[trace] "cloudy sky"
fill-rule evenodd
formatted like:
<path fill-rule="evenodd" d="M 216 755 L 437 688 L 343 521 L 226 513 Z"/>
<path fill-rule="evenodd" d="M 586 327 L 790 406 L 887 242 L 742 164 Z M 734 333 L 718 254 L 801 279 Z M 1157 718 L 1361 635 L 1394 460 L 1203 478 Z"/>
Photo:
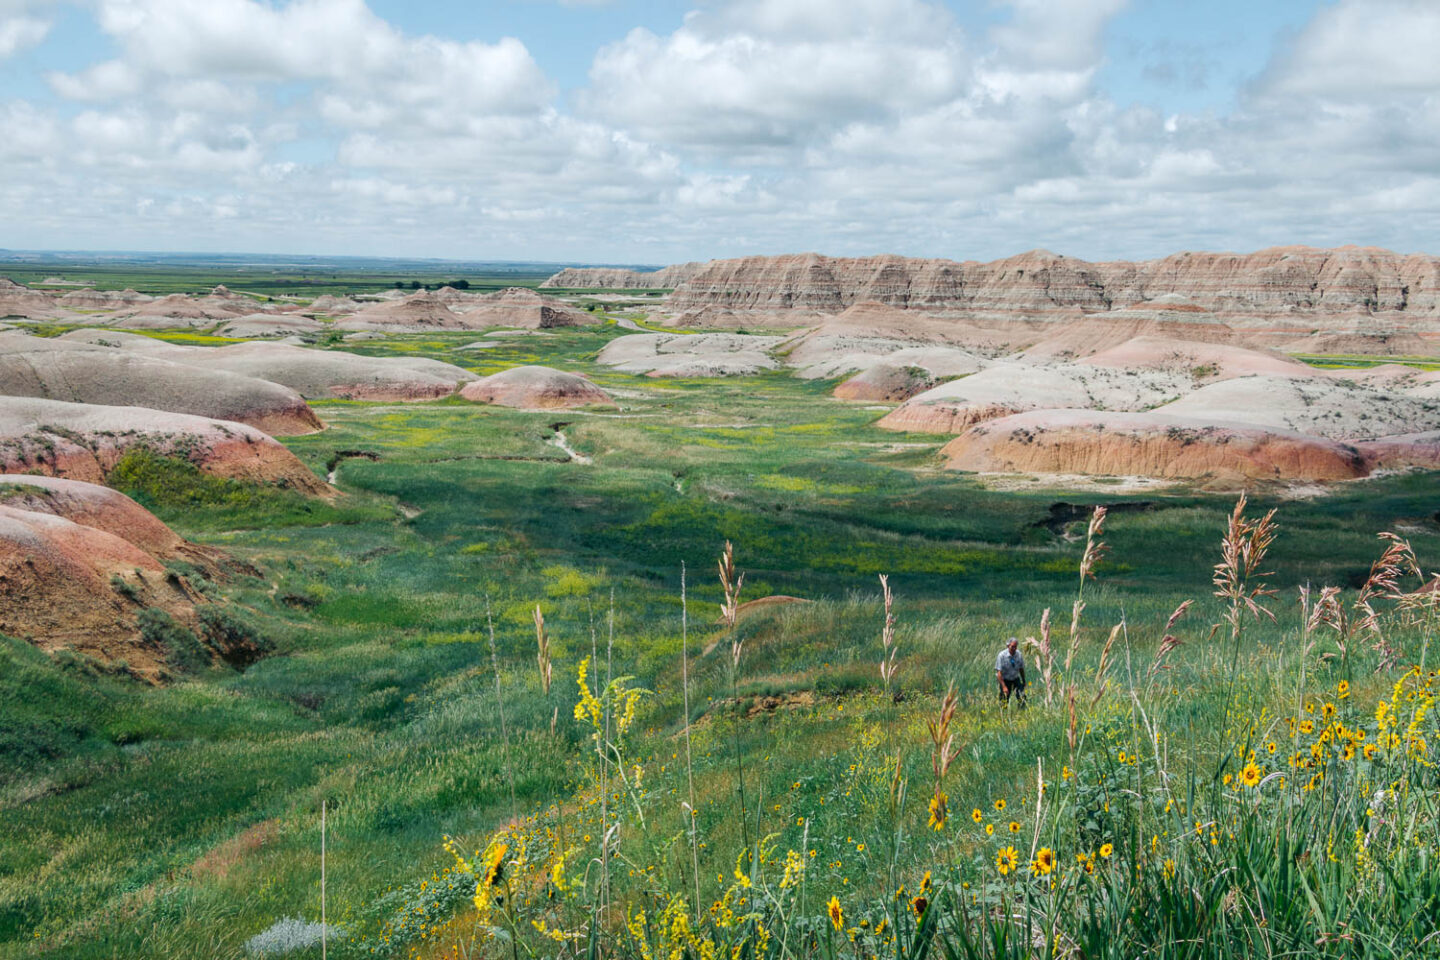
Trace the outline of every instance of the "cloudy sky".
<path fill-rule="evenodd" d="M 85 0 L 0 0 L 0 247 L 304 253 L 655 263 L 754 253 L 902 254 L 987 259 L 1037 247 L 1091 259 L 1156 256 L 1182 249 L 1252 249 L 1281 243 L 1368 244 L 1440 254 L 1440 0 L 611 0 Z"/>

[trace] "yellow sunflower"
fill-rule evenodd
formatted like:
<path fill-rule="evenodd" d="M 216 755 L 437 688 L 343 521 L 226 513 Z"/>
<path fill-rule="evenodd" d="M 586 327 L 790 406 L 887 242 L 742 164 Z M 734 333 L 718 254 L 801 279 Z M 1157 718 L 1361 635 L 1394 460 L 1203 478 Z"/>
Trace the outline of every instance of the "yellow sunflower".
<path fill-rule="evenodd" d="M 983 812 L 978 808 L 974 808 L 972 811 L 972 820 L 978 824 L 983 820 Z"/>
<path fill-rule="evenodd" d="M 1021 828 L 1021 824 L 1019 822 L 1011 820 L 1008 825 L 1010 833 L 1018 833 Z"/>
<path fill-rule="evenodd" d="M 928 825 L 937 831 L 943 830 L 948 818 L 948 798 L 945 793 L 937 791 L 932 797 L 929 807 L 930 815 Z"/>
<path fill-rule="evenodd" d="M 1042 847 L 1037 853 L 1031 864 L 1032 875 L 1048 875 L 1055 869 L 1055 852 L 1047 847 Z"/>
<path fill-rule="evenodd" d="M 844 917 L 843 910 L 837 896 L 832 896 L 827 905 L 827 913 L 834 929 L 838 931 L 842 929 L 844 924 Z"/>
<path fill-rule="evenodd" d="M 1256 788 L 1260 782 L 1262 775 L 1261 769 L 1253 761 L 1246 764 L 1240 774 L 1240 780 L 1243 785 L 1250 788 Z"/>
<path fill-rule="evenodd" d="M 994 801 L 994 809 L 997 811 L 1003 811 L 1006 807 L 1006 801 L 1002 798 Z"/>
<path fill-rule="evenodd" d="M 1107 842 L 1100 847 L 1099 854 L 1101 858 L 1108 858 L 1112 855 L 1114 847 L 1112 843 Z"/>
<path fill-rule="evenodd" d="M 485 887 L 493 886 L 504 879 L 503 859 L 508 850 L 508 845 L 502 843 L 491 846 L 487 852 L 484 861 L 484 867 L 482 873 L 482 882 Z"/>
<path fill-rule="evenodd" d="M 997 870 L 1003 877 L 1011 872 L 1017 870 L 1020 862 L 1018 851 L 1012 846 L 1008 846 L 1001 849 L 998 853 L 995 861 Z"/>
<path fill-rule="evenodd" d="M 1350 686 L 1347 680 L 1341 680 L 1337 687 L 1337 695 L 1339 699 L 1347 699 L 1350 693 Z"/>

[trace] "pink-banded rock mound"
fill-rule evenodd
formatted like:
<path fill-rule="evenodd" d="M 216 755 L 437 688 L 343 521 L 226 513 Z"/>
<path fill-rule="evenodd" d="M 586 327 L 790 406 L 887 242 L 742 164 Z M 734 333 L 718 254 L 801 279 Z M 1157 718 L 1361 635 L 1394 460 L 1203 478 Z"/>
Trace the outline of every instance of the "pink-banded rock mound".
<path fill-rule="evenodd" d="M 879 402 L 901 402 L 934 387 L 937 379 L 929 370 L 919 366 L 898 364 L 891 361 L 880 361 L 836 386 L 832 394 L 838 399 Z"/>
<path fill-rule="evenodd" d="M 1277 353 L 1220 343 L 1210 343 L 1166 337 L 1139 336 L 1084 357 L 1084 363 L 1094 366 L 1134 369 L 1160 370 L 1189 375 L 1197 382 L 1228 379 L 1256 375 L 1314 377 L 1318 372 L 1316 368 Z"/>
<path fill-rule="evenodd" d="M 136 406 L 244 423 L 275 436 L 314 433 L 324 426 L 299 393 L 269 381 L 151 355 L 87 345 L 73 341 L 0 335 L 0 394 L 103 405 Z"/>
<path fill-rule="evenodd" d="M 469 326 L 450 309 L 446 303 L 430 292 L 422 291 L 399 300 L 376 303 L 365 306 L 337 324 L 337 328 L 351 330 L 373 329 L 377 330 L 414 331 L 441 329 L 465 329 Z"/>
<path fill-rule="evenodd" d="M 1194 303 L 1176 295 L 1168 295 L 1156 301 L 1142 303 L 1130 308 L 1083 315 L 1066 323 L 1058 324 L 1037 343 L 1025 350 L 1024 357 L 1037 360 L 1073 358 L 1108 350 L 1136 338 L 1162 338 L 1189 342 L 1219 344 L 1236 342 L 1238 334 L 1213 314 Z"/>
<path fill-rule="evenodd" d="M 1362 439 L 1440 429 L 1440 404 L 1383 386 L 1375 387 L 1336 380 L 1330 377 L 1258 376 L 1219 381 L 1202 387 L 1176 400 L 1155 408 L 1156 413 L 1291 431 L 1342 440 Z"/>
<path fill-rule="evenodd" d="M 461 314 L 468 329 L 504 327 L 524 329 L 549 329 L 597 324 L 605 321 L 603 317 L 587 311 L 575 309 L 527 288 L 511 287 L 491 294 L 467 295 L 467 299 L 452 303 L 452 308 Z"/>
<path fill-rule="evenodd" d="M 217 335 L 234 338 L 273 337 L 295 334 L 318 332 L 325 329 L 325 324 L 305 317 L 292 314 L 278 316 L 265 314 L 249 314 L 224 323 L 215 331 Z"/>
<path fill-rule="evenodd" d="M 781 344 L 782 338 L 775 336 L 756 336 L 721 333 L 691 335 L 681 334 L 636 334 L 619 337 L 609 342 L 596 357 L 598 362 L 624 372 L 644 374 L 651 377 L 693 377 L 702 378 L 752 375 L 764 370 L 777 369 L 780 363 L 769 353 Z"/>
<path fill-rule="evenodd" d="M 292 452 L 266 434 L 245 424 L 137 407 L 82 404 L 34 398 L 0 397 L 0 468 L 6 473 L 36 473 L 103 484 L 109 472 L 127 451 L 139 445 L 166 456 L 185 459 L 204 472 L 248 482 L 272 484 L 310 495 L 333 496 L 336 492 L 314 475 Z"/>
<path fill-rule="evenodd" d="M 1440 430 L 1420 433 L 1380 437 L 1372 440 L 1360 441 L 1354 444 L 1362 453 L 1373 469 L 1395 470 L 1412 468 L 1429 469 L 1440 469 Z"/>
<path fill-rule="evenodd" d="M 344 351 L 313 348 L 273 341 L 255 341 L 216 348 L 180 346 L 137 335 L 106 331 L 87 330 L 68 333 L 59 338 L 103 346 L 122 351 L 136 352 L 264 380 L 287 387 L 306 399 L 350 399 L 383 402 L 426 400 L 452 395 L 460 385 L 477 377 L 461 367 L 425 357 L 373 357 Z"/>
<path fill-rule="evenodd" d="M 615 406 L 609 395 L 586 379 L 575 374 L 547 367 L 530 365 L 512 368 L 467 384 L 459 394 L 467 400 L 522 409 L 535 410 L 595 406 Z"/>
<path fill-rule="evenodd" d="M 46 651 L 68 647 L 105 661 L 124 660 L 134 674 L 153 680 L 163 676 L 167 652 L 141 639 L 137 615 L 146 607 L 162 609 L 191 629 L 197 626 L 197 606 L 207 602 L 182 579 L 168 573 L 164 561 L 184 560 L 214 577 L 237 565 L 218 550 L 188 543 L 132 499 L 106 487 L 77 481 L 30 475 L 0 475 L 0 631 L 26 637 Z M 244 661 L 259 652 L 251 648 L 216 650 L 217 655 Z"/>
<path fill-rule="evenodd" d="M 1017 473 L 1194 478 L 1332 481 L 1363 477 L 1370 471 L 1365 457 L 1355 446 L 1295 433 L 1146 413 L 1105 412 L 1089 410 L 1043 410 L 1009 416 L 977 425 L 948 443 L 942 450 L 950 469 L 990 473 Z"/>
<path fill-rule="evenodd" d="M 1074 363 L 1047 366 L 1019 363 L 997 363 L 974 375 L 944 383 L 915 396 L 877 422 L 884 429 L 937 433 L 958 433 L 986 420 L 1035 409 L 1102 408 L 1116 410 L 1142 410 L 1179 395 L 1189 386 L 1188 380 L 1162 371 L 1129 370 Z"/>

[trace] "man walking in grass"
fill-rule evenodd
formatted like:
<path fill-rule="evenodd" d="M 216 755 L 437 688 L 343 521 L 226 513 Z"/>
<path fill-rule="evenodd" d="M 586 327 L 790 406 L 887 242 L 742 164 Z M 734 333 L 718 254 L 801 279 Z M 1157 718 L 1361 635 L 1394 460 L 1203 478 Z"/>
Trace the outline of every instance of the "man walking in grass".
<path fill-rule="evenodd" d="M 1012 636 L 1008 641 L 1007 646 L 999 652 L 995 667 L 1001 702 L 1007 704 L 1012 693 L 1016 695 L 1017 702 L 1023 707 L 1023 692 L 1026 684 L 1024 660 L 1018 649 L 1018 639 Z"/>

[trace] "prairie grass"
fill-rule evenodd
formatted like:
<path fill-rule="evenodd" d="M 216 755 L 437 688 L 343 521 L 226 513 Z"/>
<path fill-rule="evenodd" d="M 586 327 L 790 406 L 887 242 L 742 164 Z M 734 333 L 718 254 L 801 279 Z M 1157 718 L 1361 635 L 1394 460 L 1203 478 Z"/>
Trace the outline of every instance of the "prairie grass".
<path fill-rule="evenodd" d="M 1264 567 L 1277 622 L 1247 621 L 1238 645 L 1207 641 L 1223 610 L 1209 582 L 1235 498 L 1185 488 L 1142 499 L 1046 489 L 999 493 L 934 467 L 935 449 L 894 451 L 897 436 L 871 426 L 877 412 L 829 399 L 828 386 L 784 376 L 660 384 L 594 366 L 594 353 L 620 332 L 607 327 L 514 343 L 482 358 L 456 348 L 477 337 L 419 336 L 413 351 L 482 369 L 532 358 L 585 372 L 627 396 L 620 415 L 565 414 L 567 438 L 595 464 L 565 464 L 545 441 L 558 417 L 448 401 L 412 404 L 317 403 L 329 430 L 285 442 L 319 473 L 340 450 L 368 449 L 380 458 L 343 460 L 336 480 L 347 496 L 328 517 L 152 496 L 153 509 L 185 535 L 229 550 L 264 573 L 217 586 L 275 644 L 275 654 L 248 668 L 152 689 L 43 656 L 21 639 L 0 641 L 0 957 L 242 957 L 245 942 L 285 917 L 319 918 L 318 809 L 329 805 L 328 919 L 355 939 L 330 953 L 442 956 L 498 950 L 443 837 L 474 866 L 504 829 L 563 835 L 568 876 L 583 877 L 602 837 L 598 785 L 603 769 L 611 880 L 603 912 L 565 898 L 552 917 L 515 915 L 516 951 L 569 956 L 591 945 L 537 931 L 597 931 L 606 953 L 640 954 L 628 926 L 652 930 L 678 895 L 695 936 L 718 915 L 742 854 L 753 886 L 784 900 L 789 927 L 766 920 L 772 950 L 876 953 L 875 926 L 901 927 L 890 876 L 913 897 L 929 869 L 934 919 L 984 933 L 974 894 L 1019 925 L 1000 935 L 1021 956 L 1056 922 L 1092 956 L 1086 887 L 1059 885 L 1068 905 L 1058 913 L 1037 881 L 994 874 L 1000 798 L 1024 829 L 1026 864 L 1039 835 L 1071 871 L 1087 829 L 1066 797 L 1118 781 L 1147 797 L 1163 788 L 1223 820 L 1248 793 L 1222 786 L 1254 721 L 1262 734 L 1346 678 L 1349 710 L 1372 709 L 1425 647 L 1424 619 L 1385 626 L 1401 665 L 1386 672 L 1362 630 L 1346 641 L 1332 628 L 1302 629 L 1297 589 L 1337 585 L 1350 605 L 1382 550 L 1374 532 L 1397 530 L 1427 565 L 1440 555 L 1433 477 L 1416 473 L 1339 486 L 1323 499 L 1287 501 L 1256 490 L 1251 514 L 1277 506 L 1280 529 Z M 1284 919 L 1312 941 L 1255 941 L 1254 895 L 1204 887 L 1201 860 L 1170 823 L 1171 852 L 1153 863 L 1130 824 L 1161 824 L 1152 807 L 1122 811 L 1112 795 L 1115 862 L 1142 863 L 1144 883 L 1093 902 L 1108 928 L 1157 933 L 1165 858 L 1185 885 L 1222 897 L 1227 926 L 1213 941 L 1243 954 L 1360 956 L 1361 928 L 1374 956 L 1421 956 L 1402 927 L 1379 929 L 1316 893 L 1330 920 Z M 1030 709 L 1002 711 L 995 701 L 993 657 L 1005 636 L 1039 636 L 1042 610 L 1052 608 L 1056 649 L 1067 642 L 1087 523 L 1054 520 L 1060 504 L 1112 507 L 1102 537 L 1109 550 L 1085 586 L 1075 659 L 1053 684 L 1076 683 L 1081 761 L 1070 764 L 1067 707 L 1032 676 Z M 1270 783 L 1256 823 L 1287 823 L 1315 866 L 1350 853 L 1344 872 L 1304 881 L 1355 882 L 1378 917 L 1400 906 L 1425 919 L 1426 901 L 1353 872 L 1353 795 L 1311 791 L 1292 804 Z M 616 623 L 610 675 L 645 693 L 615 759 L 574 716 L 578 664 L 591 654 L 590 611 L 603 627 L 613 589 Z M 732 681 L 723 589 L 710 564 L 729 538 L 746 600 L 784 592 L 814 601 L 740 616 L 732 633 L 744 651 Z M 951 813 L 944 831 L 929 826 L 933 776 L 927 726 L 953 682 L 955 754 L 943 781 Z M 887 695 L 879 670 L 885 613 L 879 573 L 893 595 L 895 672 Z M 1123 620 L 1108 660 L 1109 692 L 1092 707 L 1103 644 Z M 554 676 L 547 692 L 537 670 L 537 604 Z M 1037 759 L 1055 793 L 1035 818 Z M 1164 749 L 1136 734 L 1137 698 Z M 735 892 L 725 908 L 743 918 L 760 894 Z M 738 816 L 736 754 L 743 758 L 748 818 Z M 831 895 L 843 906 L 844 930 L 835 931 L 824 909 Z M 496 702 L 497 675 L 511 750 L 507 766 Z M 1346 922 L 1358 940 L 1313 944 Z M 807 867 L 782 888 L 791 849 Z M 488 594 L 496 630 L 493 662 L 484 615 Z M 1177 640 L 1151 680 L 1149 669 L 1168 636 Z M 1434 783 L 1420 778 L 1410 797 L 1433 798 Z M 428 921 L 396 926 L 409 906 Z M 1185 599 L 1191 612 L 1166 626 Z"/>

